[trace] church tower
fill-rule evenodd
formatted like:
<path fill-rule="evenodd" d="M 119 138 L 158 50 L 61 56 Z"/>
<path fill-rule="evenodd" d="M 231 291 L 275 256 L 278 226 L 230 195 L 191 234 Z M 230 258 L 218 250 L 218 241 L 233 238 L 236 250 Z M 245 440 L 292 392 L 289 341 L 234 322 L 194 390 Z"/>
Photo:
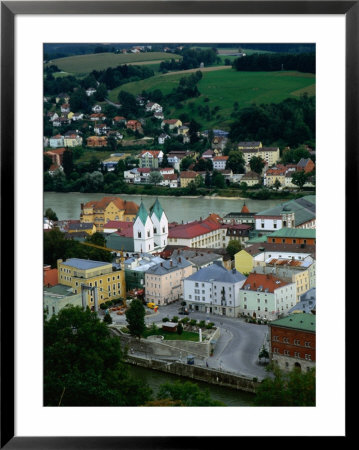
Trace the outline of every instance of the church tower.
<path fill-rule="evenodd" d="M 168 241 L 168 220 L 166 215 L 157 197 L 155 202 L 150 209 L 150 216 L 153 224 L 154 236 L 154 242 L 156 246 L 163 248 L 167 245 Z"/>
<path fill-rule="evenodd" d="M 134 222 L 133 229 L 134 247 L 134 251 L 143 253 L 150 252 L 154 251 L 154 229 L 153 224 L 149 215 L 145 207 L 141 201 L 140 207 L 138 211 Z"/>

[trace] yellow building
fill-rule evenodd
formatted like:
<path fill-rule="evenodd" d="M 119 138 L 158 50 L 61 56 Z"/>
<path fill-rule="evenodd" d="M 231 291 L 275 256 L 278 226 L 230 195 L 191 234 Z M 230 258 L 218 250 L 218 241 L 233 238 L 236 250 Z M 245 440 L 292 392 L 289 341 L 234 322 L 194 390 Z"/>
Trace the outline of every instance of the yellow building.
<path fill-rule="evenodd" d="M 252 157 L 259 157 L 263 159 L 265 163 L 266 163 L 270 166 L 277 163 L 280 158 L 280 152 L 278 147 L 261 147 L 257 148 L 238 148 L 243 154 L 244 159 L 246 165 L 248 165 Z"/>
<path fill-rule="evenodd" d="M 72 120 L 72 119 L 74 115 L 74 113 L 73 112 L 69 112 L 67 115 L 67 118 Z"/>
<path fill-rule="evenodd" d="M 191 182 L 195 182 L 197 177 L 201 176 L 196 172 L 192 171 L 182 171 L 184 172 L 180 172 L 180 186 L 183 187 L 187 187 Z"/>
<path fill-rule="evenodd" d="M 241 273 L 245 274 L 249 274 L 252 270 L 254 264 L 252 255 L 245 251 L 246 250 L 242 250 L 240 251 L 234 255 L 235 265 L 235 269 Z"/>
<path fill-rule="evenodd" d="M 98 293 L 98 304 L 121 297 L 125 298 L 126 294 L 125 275 L 123 270 L 113 270 L 112 263 L 73 258 L 64 261 L 60 259 L 57 261 L 58 277 L 59 284 L 71 287 L 74 294 L 78 294 L 82 292 L 81 284 L 91 287 L 97 287 Z M 88 291 L 87 296 L 87 303 L 90 308 L 94 306 L 94 297 L 92 291 Z"/>
<path fill-rule="evenodd" d="M 67 147 L 74 147 L 81 146 L 83 141 L 83 139 L 80 135 L 75 132 L 71 131 L 68 131 L 64 136 L 64 146 Z"/>
<path fill-rule="evenodd" d="M 96 227 L 97 231 L 102 232 L 104 225 L 110 221 L 121 221 L 130 222 L 135 220 L 139 206 L 134 202 L 123 200 L 119 197 L 105 197 L 99 201 L 91 201 L 81 205 L 80 223 L 93 223 Z"/>
<path fill-rule="evenodd" d="M 265 174 L 266 186 L 270 187 L 275 185 L 276 181 L 278 180 L 281 186 L 285 186 L 286 180 L 286 172 L 287 170 L 285 166 L 279 165 L 278 166 L 267 170 Z"/>

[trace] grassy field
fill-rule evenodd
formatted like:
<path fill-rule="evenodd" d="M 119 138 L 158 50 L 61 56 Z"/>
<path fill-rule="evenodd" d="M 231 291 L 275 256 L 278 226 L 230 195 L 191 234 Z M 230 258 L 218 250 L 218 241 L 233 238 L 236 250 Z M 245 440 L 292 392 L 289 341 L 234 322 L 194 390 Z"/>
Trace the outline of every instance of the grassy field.
<path fill-rule="evenodd" d="M 197 85 L 202 96 L 183 102 L 183 108 L 177 110 L 173 109 L 165 115 L 174 117 L 182 113 L 187 113 L 206 128 L 214 126 L 226 128 L 233 119 L 230 118 L 234 102 L 238 102 L 240 109 L 255 104 L 277 103 L 289 97 L 295 98 L 306 92 L 310 95 L 315 95 L 315 75 L 297 72 L 238 72 L 229 68 L 225 69 L 203 72 L 203 77 Z M 112 101 L 117 101 L 117 97 L 120 90 L 124 90 L 134 94 L 140 93 L 144 90 L 149 91 L 159 88 L 165 95 L 171 92 L 173 88 L 177 86 L 180 78 L 184 76 L 184 73 L 169 74 L 159 75 L 141 81 L 125 84 L 111 91 L 109 97 Z M 211 110 L 217 106 L 220 108 L 215 118 L 208 122 L 196 112 L 198 105 L 208 105 Z M 204 103 L 205 98 L 210 100 Z"/>
<path fill-rule="evenodd" d="M 177 59 L 181 56 L 162 52 L 147 52 L 149 53 L 129 54 L 99 53 L 95 54 L 79 55 L 63 58 L 56 59 L 48 63 L 47 65 L 55 64 L 63 71 L 69 74 L 78 74 L 89 73 L 95 70 L 104 70 L 110 67 L 116 67 L 122 64 L 135 64 L 139 65 L 144 64 L 155 64 L 159 65 L 160 61 L 168 60 L 173 58 Z"/>

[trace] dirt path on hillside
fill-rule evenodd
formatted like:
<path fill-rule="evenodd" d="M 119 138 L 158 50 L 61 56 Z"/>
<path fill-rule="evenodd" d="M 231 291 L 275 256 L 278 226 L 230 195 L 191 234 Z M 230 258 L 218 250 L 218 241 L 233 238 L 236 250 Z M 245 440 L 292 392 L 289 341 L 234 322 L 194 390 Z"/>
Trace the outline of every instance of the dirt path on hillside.
<path fill-rule="evenodd" d="M 217 66 L 200 68 L 190 69 L 186 70 L 169 72 L 162 75 L 165 76 L 179 74 L 193 73 L 199 70 L 205 72 L 220 70 L 227 69 L 232 69 L 232 66 L 228 66 L 222 65 L 224 66 Z"/>

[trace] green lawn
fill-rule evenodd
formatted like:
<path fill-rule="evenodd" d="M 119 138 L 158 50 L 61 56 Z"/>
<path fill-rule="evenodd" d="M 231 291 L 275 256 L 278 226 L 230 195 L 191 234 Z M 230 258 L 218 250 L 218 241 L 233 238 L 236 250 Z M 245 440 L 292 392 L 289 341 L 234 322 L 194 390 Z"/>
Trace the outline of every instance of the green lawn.
<path fill-rule="evenodd" d="M 238 72 L 232 69 L 224 69 L 222 70 L 203 72 L 203 77 L 197 85 L 201 93 L 200 97 L 186 101 L 182 109 L 172 109 L 166 113 L 167 117 L 174 117 L 182 113 L 187 113 L 206 128 L 214 126 L 226 128 L 233 120 L 230 116 L 234 102 L 238 102 L 240 108 L 248 107 L 252 104 L 278 103 L 289 97 L 295 98 L 306 92 L 310 95 L 315 95 L 315 75 L 292 71 L 268 72 Z M 140 94 L 143 90 L 150 91 L 159 88 L 165 96 L 175 87 L 184 74 L 170 74 L 159 75 L 140 81 L 125 84 L 111 91 L 109 97 L 113 101 L 117 101 L 117 96 L 121 89 L 134 94 Z M 220 109 L 215 117 L 209 121 L 199 116 L 197 109 L 198 105 L 208 105 L 211 110 L 219 105 Z M 210 100 L 204 103 L 206 97 Z M 194 108 L 189 107 L 192 102 Z"/>
<path fill-rule="evenodd" d="M 56 59 L 46 64 L 47 66 L 55 64 L 58 67 L 63 71 L 74 75 L 78 74 L 89 73 L 95 70 L 104 70 L 110 67 L 116 67 L 122 64 L 147 64 L 151 65 L 154 64 L 159 65 L 160 61 L 168 60 L 173 58 L 177 59 L 181 56 L 173 54 L 169 54 L 165 52 L 147 52 L 149 53 L 129 54 L 99 53 L 95 54 L 79 55 Z"/>
<path fill-rule="evenodd" d="M 147 329 L 143 335 L 144 338 L 147 338 L 148 336 L 159 335 L 164 336 L 165 341 L 166 340 L 187 340 L 192 341 L 199 342 L 199 334 L 194 332 L 182 331 L 184 332 L 180 335 L 175 332 L 176 333 L 166 331 L 161 329 L 158 329 L 155 333 L 152 329 Z"/>

